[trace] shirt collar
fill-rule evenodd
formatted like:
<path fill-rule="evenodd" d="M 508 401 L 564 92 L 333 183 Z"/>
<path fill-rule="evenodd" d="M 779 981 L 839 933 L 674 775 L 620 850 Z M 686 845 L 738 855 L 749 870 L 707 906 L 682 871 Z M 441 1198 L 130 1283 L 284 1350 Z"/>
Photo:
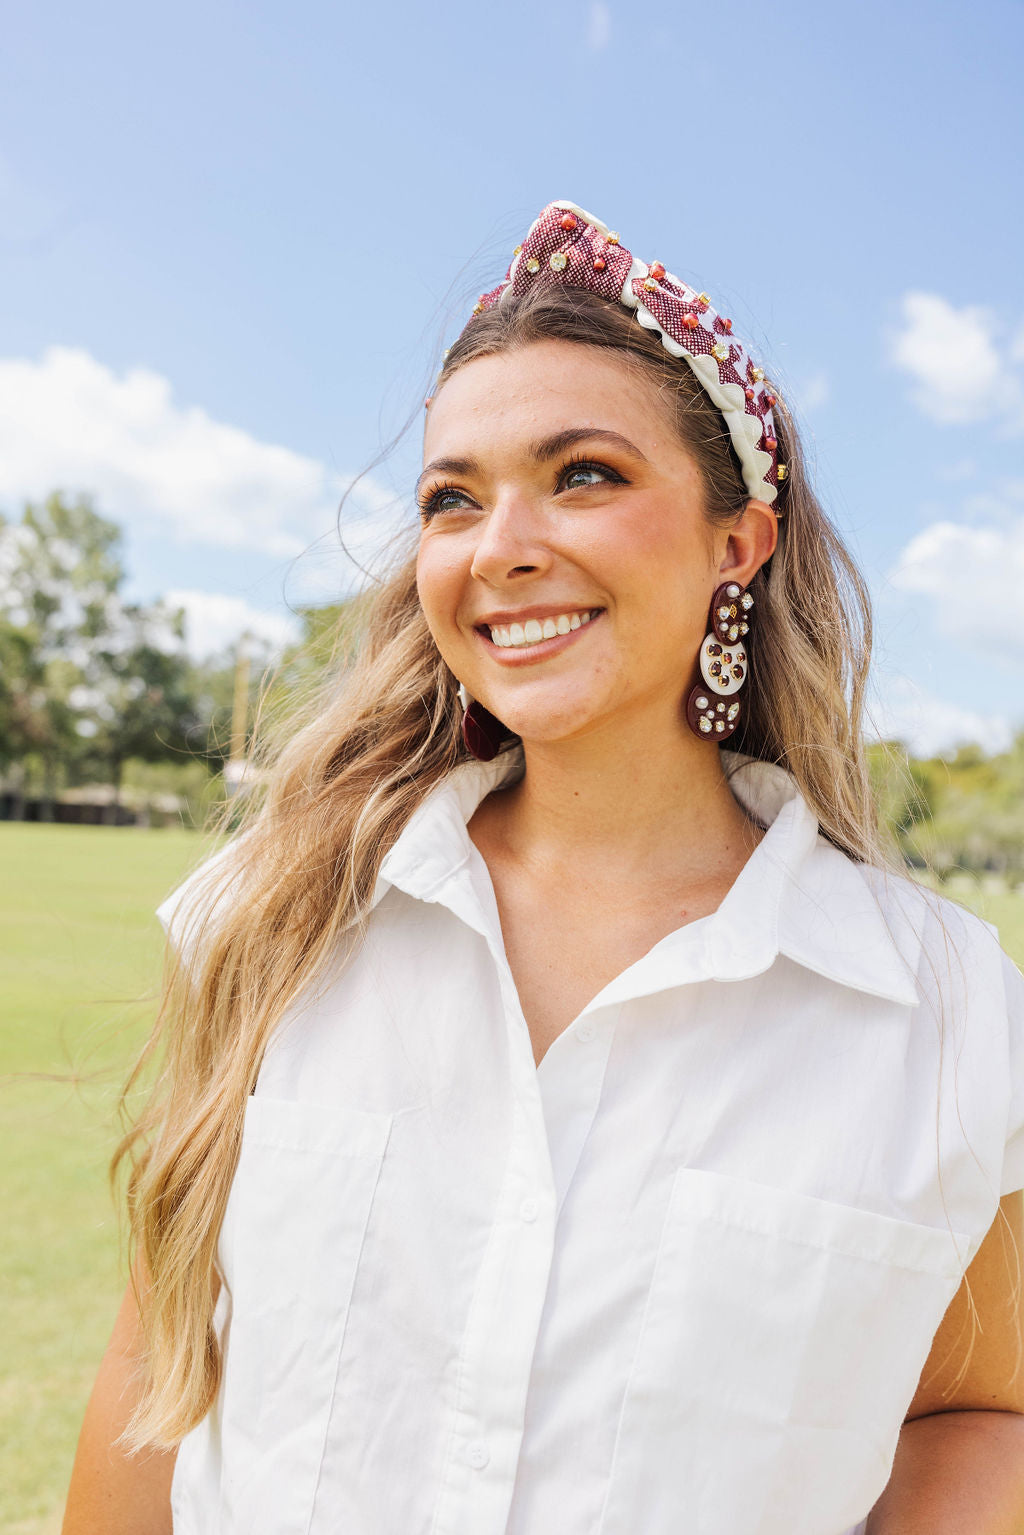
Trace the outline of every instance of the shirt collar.
<path fill-rule="evenodd" d="M 777 952 L 827 978 L 866 993 L 908 1005 L 920 1001 L 915 979 L 921 939 L 902 916 L 897 902 L 883 910 L 886 880 L 885 872 L 856 862 L 820 836 L 816 818 L 790 775 L 780 767 L 724 751 L 731 789 L 738 800 L 768 830 L 715 916 L 728 918 L 731 928 L 744 921 L 750 939 L 748 963 L 756 960 L 755 974 L 768 967 Z"/>
<path fill-rule="evenodd" d="M 460 764 L 431 791 L 413 813 L 399 837 L 382 861 L 374 905 L 390 884 L 421 900 L 434 899 L 439 889 L 468 864 L 472 845 L 465 827 L 482 800 L 495 789 L 520 777 L 523 770 L 523 753 L 519 746 L 487 763 L 471 762 Z"/>
<path fill-rule="evenodd" d="M 780 767 L 723 750 L 723 761 L 734 797 L 767 831 L 715 913 L 668 936 L 622 978 L 631 997 L 696 979 L 743 980 L 764 972 L 780 954 L 809 970 L 862 992 L 912 1006 L 920 1000 L 914 979 L 921 943 L 910 926 L 888 917 L 881 904 L 885 875 L 854 862 L 819 836 L 818 823 L 791 776 Z M 423 801 L 383 860 L 373 905 L 391 885 L 420 900 L 445 899 L 445 890 L 468 866 L 473 848 L 465 827 L 482 800 L 492 791 L 521 777 L 524 757 L 519 746 L 488 763 L 461 763 Z M 465 898 L 458 901 L 461 916 L 466 914 Z M 612 1000 L 607 987 L 601 1000 Z"/>

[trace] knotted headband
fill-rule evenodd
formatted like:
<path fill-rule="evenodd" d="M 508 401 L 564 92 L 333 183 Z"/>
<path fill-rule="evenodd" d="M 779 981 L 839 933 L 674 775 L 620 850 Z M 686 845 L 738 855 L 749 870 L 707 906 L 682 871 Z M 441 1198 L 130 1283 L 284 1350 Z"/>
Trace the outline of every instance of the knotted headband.
<path fill-rule="evenodd" d="M 779 461 L 772 409 L 776 402 L 761 368 L 754 366 L 744 345 L 732 334 L 732 322 L 714 311 L 706 293 L 699 293 L 668 272 L 660 262 L 645 264 L 622 245 L 617 234 L 572 202 L 556 201 L 546 206 L 515 253 L 503 283 L 480 297 L 474 315 L 541 284 L 583 288 L 635 310 L 643 327 L 657 331 L 667 352 L 685 359 L 724 419 L 743 470 L 748 495 L 772 504 L 788 471 Z"/>

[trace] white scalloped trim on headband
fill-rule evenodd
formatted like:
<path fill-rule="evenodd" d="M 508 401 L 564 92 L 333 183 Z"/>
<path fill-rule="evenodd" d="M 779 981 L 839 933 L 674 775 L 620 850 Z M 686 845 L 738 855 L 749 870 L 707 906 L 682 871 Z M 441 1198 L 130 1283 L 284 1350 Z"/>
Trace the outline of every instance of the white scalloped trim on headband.
<path fill-rule="evenodd" d="M 572 202 L 560 200 L 547 205 L 516 250 L 503 283 L 480 297 L 474 315 L 541 284 L 584 288 L 636 310 L 640 325 L 657 332 L 669 354 L 685 359 L 725 421 L 742 467 L 749 496 L 773 505 L 788 469 L 779 463 L 772 407 L 777 403 L 761 368 L 755 367 L 745 346 L 732 334 L 732 322 L 714 311 L 707 296 L 667 272 L 661 262 L 644 263 L 622 245 L 616 232 Z"/>

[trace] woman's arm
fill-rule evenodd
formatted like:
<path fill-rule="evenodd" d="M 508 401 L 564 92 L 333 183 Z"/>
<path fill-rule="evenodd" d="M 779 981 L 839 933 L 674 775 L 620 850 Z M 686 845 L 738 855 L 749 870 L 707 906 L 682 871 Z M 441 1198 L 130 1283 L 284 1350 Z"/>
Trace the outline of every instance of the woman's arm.
<path fill-rule="evenodd" d="M 127 1424 L 138 1398 L 141 1327 L 135 1292 L 129 1284 L 91 1395 L 79 1439 L 62 1529 L 64 1535 L 171 1535 L 170 1491 L 176 1451 L 159 1451 L 131 1456 L 117 1447 L 116 1441 Z"/>
<path fill-rule="evenodd" d="M 868 1518 L 865 1535 L 1024 1535 L 1024 1414 L 974 1410 L 932 1414 L 903 1424 L 889 1484 Z"/>
<path fill-rule="evenodd" d="M 939 1328 L 899 1441 L 889 1484 L 867 1520 L 866 1535 L 1024 1535 L 1024 1315 L 1020 1263 L 1024 1255 L 1024 1206 L 1020 1192 L 1003 1197 L 998 1217 L 985 1238 Z M 967 1280 L 977 1313 L 972 1315 Z"/>

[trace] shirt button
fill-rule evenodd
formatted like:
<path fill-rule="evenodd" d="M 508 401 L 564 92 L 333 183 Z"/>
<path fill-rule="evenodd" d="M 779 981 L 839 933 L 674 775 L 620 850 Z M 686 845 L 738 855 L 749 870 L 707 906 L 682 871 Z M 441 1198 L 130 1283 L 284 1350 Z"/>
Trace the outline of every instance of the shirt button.
<path fill-rule="evenodd" d="M 525 1222 L 531 1222 L 536 1219 L 539 1211 L 539 1204 L 537 1198 L 529 1197 L 522 1201 L 519 1211 L 521 1219 Z"/>
<path fill-rule="evenodd" d="M 596 1030 L 594 1024 L 589 1021 L 584 1021 L 577 1026 L 576 1034 L 578 1039 L 582 1042 L 586 1043 L 591 1041 L 595 1038 Z"/>
<path fill-rule="evenodd" d="M 466 1448 L 466 1459 L 469 1465 L 476 1469 L 483 1469 L 488 1464 L 490 1457 L 487 1445 L 482 1441 L 471 1441 Z"/>

